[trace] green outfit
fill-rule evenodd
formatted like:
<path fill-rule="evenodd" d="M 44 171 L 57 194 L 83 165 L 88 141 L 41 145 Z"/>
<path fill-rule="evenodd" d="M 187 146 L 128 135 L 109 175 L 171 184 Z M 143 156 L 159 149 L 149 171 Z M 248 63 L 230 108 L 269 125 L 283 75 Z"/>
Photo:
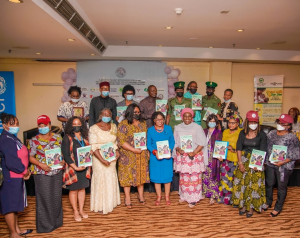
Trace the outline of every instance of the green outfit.
<path fill-rule="evenodd" d="M 208 107 L 218 110 L 218 114 L 222 113 L 221 112 L 221 101 L 216 95 L 212 95 L 209 100 L 207 95 L 205 95 L 202 99 L 203 110 L 201 112 L 201 118 L 203 118 L 206 112 Z M 201 125 L 204 130 L 205 129 L 207 128 L 206 123 L 203 119 L 201 122 Z"/>
<path fill-rule="evenodd" d="M 175 108 L 174 110 L 175 105 L 185 105 L 185 108 L 192 108 L 192 100 L 187 98 L 184 98 L 183 96 L 181 103 L 178 102 L 177 97 L 173 98 L 168 99 L 168 115 L 171 115 L 170 119 L 169 124 L 174 132 L 174 126 L 179 124 L 182 123 L 182 120 L 175 120 L 175 116 L 174 114 Z"/>

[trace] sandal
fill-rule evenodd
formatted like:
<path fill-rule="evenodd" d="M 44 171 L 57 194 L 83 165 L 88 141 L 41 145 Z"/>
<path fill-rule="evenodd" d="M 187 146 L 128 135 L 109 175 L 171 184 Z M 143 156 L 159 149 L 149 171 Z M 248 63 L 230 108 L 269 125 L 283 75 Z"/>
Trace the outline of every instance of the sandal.
<path fill-rule="evenodd" d="M 145 205 L 147 203 L 145 201 L 141 201 L 139 197 L 139 193 L 137 196 L 137 197 L 140 203 L 140 204 Z"/>
<path fill-rule="evenodd" d="M 131 204 L 126 204 L 126 202 L 124 198 L 124 203 L 125 207 L 128 207 L 126 208 L 131 209 L 132 208 L 132 204 L 130 203 Z"/>
<path fill-rule="evenodd" d="M 168 205 L 171 205 L 170 197 L 169 196 L 165 196 L 166 204 L 166 205 L 170 206 Z"/>
<path fill-rule="evenodd" d="M 262 208 L 263 211 L 266 211 L 270 208 L 272 207 L 268 205 L 266 208 Z"/>
<path fill-rule="evenodd" d="M 279 212 L 276 214 L 275 215 L 272 211 L 270 214 L 271 217 L 275 217 L 279 215 L 281 212 Z M 275 210 L 274 209 L 274 211 L 275 211 Z"/>
<path fill-rule="evenodd" d="M 189 203 L 188 207 L 189 206 L 191 208 L 195 207 L 195 204 L 197 203 Z"/>
<path fill-rule="evenodd" d="M 157 196 L 157 200 L 155 201 L 155 205 L 158 206 L 160 205 L 161 196 Z"/>
<path fill-rule="evenodd" d="M 215 202 L 213 198 L 210 198 L 210 200 L 209 205 L 213 205 Z"/>
<path fill-rule="evenodd" d="M 23 235 L 27 236 L 26 235 L 31 233 L 34 231 L 32 229 L 28 229 L 24 232 L 19 234 L 21 236 L 25 236 Z"/>
<path fill-rule="evenodd" d="M 88 218 L 88 214 L 83 215 L 81 214 L 79 215 L 83 216 L 81 217 L 85 219 Z"/>
<path fill-rule="evenodd" d="M 77 218 L 76 219 L 74 215 L 74 217 L 75 221 L 80 222 L 82 221 L 82 218 L 81 217 Z"/>

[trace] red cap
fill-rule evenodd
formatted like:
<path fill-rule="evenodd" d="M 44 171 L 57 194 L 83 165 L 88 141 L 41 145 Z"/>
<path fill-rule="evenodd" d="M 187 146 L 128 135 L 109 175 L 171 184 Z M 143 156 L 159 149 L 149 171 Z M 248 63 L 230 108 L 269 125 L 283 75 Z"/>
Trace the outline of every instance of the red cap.
<path fill-rule="evenodd" d="M 259 118 L 258 113 L 257 111 L 250 110 L 252 111 L 248 111 L 246 115 L 246 118 L 249 120 L 247 121 L 252 121 L 259 122 Z"/>
<path fill-rule="evenodd" d="M 110 87 L 110 83 L 105 81 L 106 82 L 101 82 L 99 85 L 100 88 L 104 86 L 106 86 Z"/>
<path fill-rule="evenodd" d="M 281 123 L 294 123 L 293 119 L 290 115 L 286 114 L 282 114 L 278 119 Z"/>
<path fill-rule="evenodd" d="M 37 118 L 37 122 L 38 126 L 40 124 L 45 124 L 46 125 L 50 123 L 51 121 L 49 117 L 45 115 L 42 115 Z"/>

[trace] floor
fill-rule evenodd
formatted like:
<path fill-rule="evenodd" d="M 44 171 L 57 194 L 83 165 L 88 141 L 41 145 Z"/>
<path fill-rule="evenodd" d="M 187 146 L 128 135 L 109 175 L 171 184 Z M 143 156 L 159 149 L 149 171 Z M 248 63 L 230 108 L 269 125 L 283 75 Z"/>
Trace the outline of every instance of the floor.
<path fill-rule="evenodd" d="M 113 212 L 107 215 L 103 215 L 98 213 L 89 212 L 89 218 L 81 220 L 83 222 L 74 222 L 71 207 L 67 196 L 63 196 L 64 220 L 64 226 L 48 234 L 37 234 L 35 231 L 26 237 L 125 237 L 240 237 L 300 237 L 300 187 L 288 187 L 288 195 L 282 213 L 276 218 L 269 217 L 269 210 L 260 214 L 254 213 L 253 217 L 239 216 L 238 209 L 228 206 L 219 204 L 209 205 L 209 199 L 204 199 L 193 208 L 189 208 L 187 204 L 178 202 L 178 196 L 177 192 L 172 192 L 171 197 L 172 206 L 166 206 L 163 199 L 161 206 L 155 206 L 154 202 L 156 197 L 155 193 L 145 193 L 147 205 L 143 206 L 139 204 L 135 194 L 131 195 L 133 207 L 132 209 L 125 208 L 123 204 L 115 208 Z M 21 228 L 35 228 L 35 197 L 28 197 L 29 205 L 24 212 L 19 215 L 19 223 Z M 3 217 L 4 216 L 0 216 L 0 237 L 8 237 L 8 230 Z M 86 208 L 89 209 L 89 194 L 86 199 Z M 121 202 L 125 201 L 123 192 L 121 195 Z"/>

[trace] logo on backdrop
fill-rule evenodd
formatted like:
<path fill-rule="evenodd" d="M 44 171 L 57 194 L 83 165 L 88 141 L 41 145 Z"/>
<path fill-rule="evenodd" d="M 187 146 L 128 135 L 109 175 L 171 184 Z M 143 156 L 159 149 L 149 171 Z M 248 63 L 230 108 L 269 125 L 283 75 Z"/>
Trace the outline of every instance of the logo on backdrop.
<path fill-rule="evenodd" d="M 6 86 L 5 79 L 2 77 L 0 77 L 0 94 L 3 94 L 6 90 Z"/>
<path fill-rule="evenodd" d="M 126 75 L 126 70 L 122 67 L 118 67 L 120 68 L 117 68 L 115 72 L 117 77 L 122 78 Z"/>

